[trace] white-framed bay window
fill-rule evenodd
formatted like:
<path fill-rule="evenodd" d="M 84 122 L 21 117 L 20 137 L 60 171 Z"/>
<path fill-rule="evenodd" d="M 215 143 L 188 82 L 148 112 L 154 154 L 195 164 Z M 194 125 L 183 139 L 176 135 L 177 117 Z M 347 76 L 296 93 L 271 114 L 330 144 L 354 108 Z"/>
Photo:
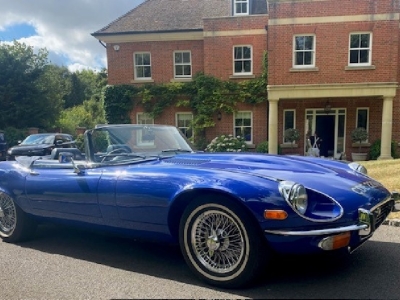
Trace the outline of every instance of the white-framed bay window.
<path fill-rule="evenodd" d="M 151 56 L 150 52 L 135 52 L 134 55 L 134 79 L 139 80 L 147 80 L 151 79 L 152 74 L 151 69 Z"/>
<path fill-rule="evenodd" d="M 284 134 L 287 129 L 291 129 L 291 128 L 295 129 L 296 119 L 295 120 L 296 115 L 296 111 L 293 109 L 287 109 L 283 111 L 283 142 L 286 144 L 290 143 L 290 141 L 287 141 L 285 138 Z"/>
<path fill-rule="evenodd" d="M 316 36 L 312 34 L 309 35 L 304 34 L 300 35 L 294 35 L 293 40 L 293 68 L 311 68 L 315 67 L 316 47 Z"/>
<path fill-rule="evenodd" d="M 252 56 L 252 46 L 250 45 L 238 45 L 233 47 L 233 61 L 234 67 L 233 65 L 234 70 L 233 71 L 234 75 L 252 75 L 253 71 L 252 70 L 252 63 L 253 65 Z"/>
<path fill-rule="evenodd" d="M 234 114 L 234 130 L 235 136 L 243 136 L 247 144 L 252 144 L 253 139 L 253 127 L 252 129 L 253 119 L 252 112 L 250 111 L 239 111 Z"/>
<path fill-rule="evenodd" d="M 187 138 L 191 138 L 193 136 L 193 132 L 190 126 L 193 119 L 193 114 L 188 112 L 183 112 L 185 113 L 176 113 L 176 125 Z"/>
<path fill-rule="evenodd" d="M 372 33 L 368 32 L 362 32 L 360 33 L 351 33 L 349 39 L 349 66 L 371 66 L 372 46 Z"/>

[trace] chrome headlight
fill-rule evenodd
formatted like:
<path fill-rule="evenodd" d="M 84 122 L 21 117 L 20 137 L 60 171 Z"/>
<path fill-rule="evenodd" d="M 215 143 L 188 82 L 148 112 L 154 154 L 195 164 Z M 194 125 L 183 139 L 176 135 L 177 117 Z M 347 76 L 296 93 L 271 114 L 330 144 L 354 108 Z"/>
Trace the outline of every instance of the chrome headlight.
<path fill-rule="evenodd" d="M 299 213 L 303 215 L 304 215 L 307 209 L 308 205 L 308 198 L 306 190 L 304 186 L 300 184 L 294 182 L 288 181 L 283 181 L 279 183 L 279 190 L 281 194 L 288 203 Z"/>
<path fill-rule="evenodd" d="M 360 173 L 367 175 L 367 173 L 368 173 L 366 168 L 360 164 L 355 162 L 352 162 L 347 165 L 353 170 Z"/>

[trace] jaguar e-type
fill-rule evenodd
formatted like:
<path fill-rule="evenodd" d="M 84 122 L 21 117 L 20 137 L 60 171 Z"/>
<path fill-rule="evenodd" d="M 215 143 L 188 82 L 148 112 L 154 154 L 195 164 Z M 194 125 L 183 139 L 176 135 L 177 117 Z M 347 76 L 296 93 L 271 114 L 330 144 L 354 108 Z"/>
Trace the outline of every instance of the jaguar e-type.
<path fill-rule="evenodd" d="M 74 148 L 56 148 L 50 157 L 17 157 L 15 161 L 0 162 L 0 235 L 3 241 L 14 243 L 33 237 L 38 224 L 48 221 L 59 221 L 76 225 L 93 226 L 103 231 L 162 242 L 179 244 L 184 258 L 191 270 L 203 280 L 212 285 L 233 288 L 250 284 L 259 276 L 275 253 L 310 253 L 344 251 L 352 252 L 369 239 L 393 209 L 398 196 L 367 175 L 367 170 L 359 163 L 294 155 L 273 155 L 253 153 L 213 153 L 196 151 L 176 127 L 163 125 L 101 125 L 85 132 L 85 154 Z"/>

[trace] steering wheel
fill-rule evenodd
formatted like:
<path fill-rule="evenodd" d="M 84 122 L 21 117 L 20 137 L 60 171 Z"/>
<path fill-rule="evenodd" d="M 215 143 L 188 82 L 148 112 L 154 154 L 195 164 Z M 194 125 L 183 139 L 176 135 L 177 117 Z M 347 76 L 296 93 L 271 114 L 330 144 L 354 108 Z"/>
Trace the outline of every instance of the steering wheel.
<path fill-rule="evenodd" d="M 118 154 L 125 154 L 132 153 L 129 150 L 123 147 L 119 148 L 117 148 L 112 150 L 105 155 L 101 161 L 102 162 L 112 160 L 116 158 L 117 157 L 109 157 L 109 155 Z"/>

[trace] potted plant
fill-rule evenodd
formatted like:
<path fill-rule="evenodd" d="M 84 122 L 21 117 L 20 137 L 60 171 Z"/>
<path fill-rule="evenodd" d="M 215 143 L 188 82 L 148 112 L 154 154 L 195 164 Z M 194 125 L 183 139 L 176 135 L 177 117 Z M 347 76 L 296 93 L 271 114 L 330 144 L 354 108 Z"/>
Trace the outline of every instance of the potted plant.
<path fill-rule="evenodd" d="M 351 138 L 353 143 L 359 143 L 358 152 L 353 152 L 352 155 L 352 160 L 355 161 L 365 161 L 367 157 L 367 153 L 361 153 L 361 144 L 368 139 L 368 133 L 366 129 L 362 127 L 357 127 L 359 128 L 354 129 L 351 134 Z"/>
<path fill-rule="evenodd" d="M 285 130 L 284 135 L 285 140 L 290 142 L 293 148 L 293 144 L 297 141 L 298 141 L 300 137 L 300 133 L 297 129 L 293 128 L 290 128 Z"/>

